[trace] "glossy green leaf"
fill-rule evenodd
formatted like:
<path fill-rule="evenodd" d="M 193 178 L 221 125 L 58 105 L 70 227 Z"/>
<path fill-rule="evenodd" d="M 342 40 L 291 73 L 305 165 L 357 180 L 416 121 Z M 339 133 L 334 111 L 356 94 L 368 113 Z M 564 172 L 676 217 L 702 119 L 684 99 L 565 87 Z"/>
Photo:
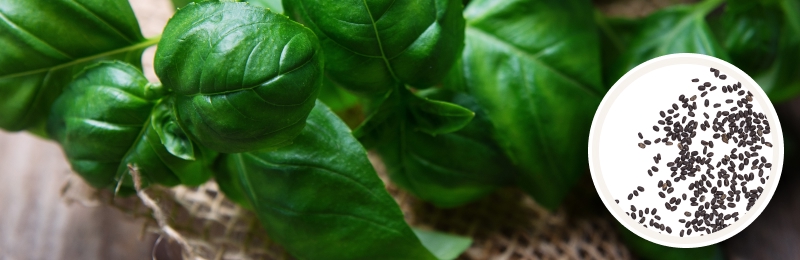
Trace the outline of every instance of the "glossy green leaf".
<path fill-rule="evenodd" d="M 614 63 L 618 61 L 619 57 L 629 48 L 634 35 L 638 30 L 640 25 L 639 21 L 627 18 L 607 17 L 598 10 L 595 10 L 595 22 L 597 26 L 600 42 L 602 64 L 601 65 L 602 70 L 603 84 L 605 88 L 611 88 L 616 82 L 618 78 L 611 76 L 614 72 Z"/>
<path fill-rule="evenodd" d="M 193 140 L 215 151 L 231 153 L 275 148 L 288 144 L 304 127 L 306 118 L 313 107 L 322 79 L 323 64 L 319 42 L 311 31 L 281 15 L 246 3 L 219 2 L 205 2 L 197 4 L 192 3 L 177 12 L 167 25 L 155 56 L 155 71 L 165 86 L 175 92 L 175 110 L 181 126 Z"/>
<path fill-rule="evenodd" d="M 103 59 L 119 59 L 135 64 L 140 64 L 142 50 L 158 40 L 148 41 L 142 37 L 135 17 L 127 0 L 0 0 L 0 63 L 0 128 L 13 131 L 23 130 L 36 125 L 42 126 L 53 102 L 72 79 L 84 66 Z"/>
<path fill-rule="evenodd" d="M 622 239 L 631 251 L 640 259 L 653 260 L 681 260 L 685 259 L 708 260 L 723 260 L 723 254 L 718 245 L 714 245 L 696 248 L 676 248 L 664 246 L 653 243 L 638 236 L 621 225 L 617 225 L 617 229 L 620 231 L 620 235 Z"/>
<path fill-rule="evenodd" d="M 463 47 L 464 35 L 464 20 L 462 16 L 462 4 L 460 0 L 417 0 L 405 1 L 383 0 L 352 0 L 330 1 L 302 0 L 284 0 L 283 4 L 287 15 L 311 28 L 319 37 L 325 52 L 326 62 L 335 66 L 326 66 L 326 75 L 338 83 L 357 93 L 371 94 L 382 93 L 404 84 L 422 88 L 432 86 L 440 81 L 458 57 Z"/>
<path fill-rule="evenodd" d="M 200 2 L 203 0 L 171 0 L 172 4 L 175 9 L 179 9 L 184 7 L 190 3 L 196 2 Z"/>
<path fill-rule="evenodd" d="M 601 85 L 599 44 L 590 2 L 585 0 L 552 0 L 548 1 L 518 0 L 500 1 L 476 0 L 471 2 L 465 13 L 467 20 L 467 40 L 461 67 L 447 80 L 446 85 L 463 83 L 469 93 L 485 111 L 494 128 L 493 137 L 520 170 L 516 183 L 543 205 L 551 209 L 556 208 L 581 175 L 587 173 L 588 168 L 586 156 L 587 138 L 593 114 L 605 90 Z M 465 77 L 459 81 L 458 75 Z"/>
<path fill-rule="evenodd" d="M 294 256 L 301 259 L 435 259 L 433 255 L 426 249 L 404 221 L 402 212 L 387 192 L 368 160 L 364 149 L 351 134 L 349 128 L 320 101 L 308 117 L 307 126 L 291 145 L 283 147 L 271 152 L 255 152 L 224 155 L 222 166 L 232 175 L 237 175 L 244 190 L 256 213 L 272 239 L 281 244 Z"/>
<path fill-rule="evenodd" d="M 64 92 L 54 103 L 48 122 L 48 133 L 61 144 L 73 169 L 93 186 L 100 188 L 114 188 L 120 185 L 122 193 L 131 192 L 133 185 L 127 168 L 128 164 L 137 165 L 145 183 L 158 183 L 166 185 L 176 185 L 181 183 L 189 185 L 197 185 L 206 181 L 212 172 L 207 167 L 211 159 L 190 161 L 178 158 L 169 153 L 163 145 L 150 119 L 152 110 L 165 93 L 159 85 L 150 84 L 138 69 L 128 64 L 117 62 L 108 62 L 90 66 L 65 88 Z M 214 155 L 207 154 L 196 158 L 208 158 Z M 196 150 L 196 155 L 201 152 Z"/>
<path fill-rule="evenodd" d="M 271 10 L 276 13 L 282 13 L 283 11 L 281 0 L 226 0 L 229 2 L 247 2 L 259 7 L 267 8 Z M 211 1 L 222 2 L 219 0 L 172 0 L 173 6 L 177 9 L 182 8 L 186 6 L 190 3 L 198 3 L 206 1 Z"/>
<path fill-rule="evenodd" d="M 729 1 L 715 31 L 718 35 L 722 45 L 730 55 L 732 63 L 747 73 L 752 75 L 769 67 L 776 58 L 782 22 L 782 11 L 778 8 L 761 5 L 757 1 L 745 0 Z"/>
<path fill-rule="evenodd" d="M 436 135 L 454 132 L 464 127 L 472 120 L 475 115 L 473 111 L 452 103 L 434 100 L 414 95 L 408 95 L 412 98 L 408 102 L 409 110 L 414 120 L 416 129 L 431 135 Z"/>
<path fill-rule="evenodd" d="M 162 143 L 170 153 L 184 160 L 195 160 L 194 150 L 194 146 L 192 142 L 178 124 L 177 119 L 172 111 L 173 103 L 171 98 L 167 98 L 154 107 L 151 116 L 151 122 L 152 126 L 158 135 Z"/>
<path fill-rule="evenodd" d="M 247 197 L 239 179 L 239 175 L 234 172 L 230 172 L 225 169 L 226 165 L 225 156 L 221 156 L 214 165 L 214 178 L 219 188 L 225 196 L 225 197 L 243 207 L 250 210 L 254 210 Z"/>
<path fill-rule="evenodd" d="M 470 238 L 447 234 L 439 232 L 416 229 L 412 229 L 425 247 L 435 255 L 438 259 L 447 260 L 455 259 L 471 246 L 473 241 Z"/>
<path fill-rule="evenodd" d="M 800 72 L 800 68 L 794 64 L 800 57 L 800 31 L 795 32 L 792 18 L 799 10 L 792 11 L 793 1 L 773 0 L 750 1 L 746 0 L 730 0 L 726 6 L 726 10 L 720 18 L 711 19 L 712 24 L 723 41 L 724 46 L 730 53 L 734 64 L 755 79 L 773 102 L 780 102 L 788 100 L 800 94 L 800 80 L 797 76 Z"/>
<path fill-rule="evenodd" d="M 353 95 L 334 83 L 329 78 L 325 77 L 318 96 L 318 99 L 324 103 L 330 108 L 334 111 L 341 111 L 346 110 L 353 107 L 357 105 L 359 101 L 357 96 Z"/>
<path fill-rule="evenodd" d="M 784 27 L 778 49 L 778 56 L 770 68 L 763 72 L 752 76 L 768 95 L 771 101 L 775 103 L 785 101 L 797 96 L 800 92 L 800 66 L 797 66 L 797 60 L 800 59 L 800 34 L 794 34 L 789 27 Z"/>
<path fill-rule="evenodd" d="M 393 93 L 356 131 L 356 136 L 364 143 L 372 145 L 380 155 L 386 165 L 387 172 L 394 183 L 407 190 L 420 199 L 430 202 L 439 207 L 456 207 L 477 199 L 493 191 L 498 187 L 508 184 L 513 177 L 514 171 L 501 149 L 494 144 L 491 139 L 492 126 L 473 98 L 464 94 L 432 89 L 422 92 L 423 98 L 429 98 L 452 102 L 475 112 L 475 118 L 461 130 L 452 133 L 433 136 L 427 133 L 416 130 L 418 123 L 409 108 L 403 105 L 403 100 L 421 97 L 407 97 L 414 94 L 404 89 L 397 93 Z"/>
<path fill-rule="evenodd" d="M 694 5 L 680 5 L 663 9 L 648 16 L 634 36 L 629 48 L 623 53 L 618 61 L 614 63 L 610 81 L 614 82 L 620 78 L 629 70 L 650 59 L 669 54 L 678 53 L 698 53 L 713 56 L 725 60 L 730 60 L 726 51 L 717 41 L 710 29 L 705 19 L 706 15 L 721 4 L 723 0 L 708 0 Z"/>

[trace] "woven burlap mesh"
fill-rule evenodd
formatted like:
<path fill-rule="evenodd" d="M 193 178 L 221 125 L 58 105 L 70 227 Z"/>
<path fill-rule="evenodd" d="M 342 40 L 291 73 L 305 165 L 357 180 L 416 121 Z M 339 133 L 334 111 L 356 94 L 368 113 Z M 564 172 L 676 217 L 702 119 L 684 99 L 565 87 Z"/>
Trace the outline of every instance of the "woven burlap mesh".
<path fill-rule="evenodd" d="M 435 230 L 472 237 L 475 243 L 458 259 L 630 259 L 630 254 L 625 246 L 618 239 L 612 220 L 602 217 L 571 219 L 562 211 L 551 213 L 539 206 L 529 197 L 514 189 L 502 189 L 486 198 L 459 208 L 443 210 L 418 200 L 395 186 L 386 178 L 384 168 L 377 156 L 370 154 L 370 158 L 386 185 L 387 189 L 400 206 L 409 224 L 418 228 Z M 234 204 L 221 194 L 215 182 L 211 181 L 194 188 L 180 186 L 171 188 L 152 186 L 139 191 L 135 197 L 115 197 L 111 191 L 93 191 L 92 196 L 94 203 L 99 202 L 112 206 L 136 218 L 145 220 L 141 235 L 152 233 L 159 236 L 155 243 L 166 243 L 182 253 L 184 259 L 291 259 L 290 255 L 277 244 L 270 240 L 253 213 Z M 82 182 L 77 176 L 69 182 Z M 64 196 L 70 200 L 75 200 L 74 196 Z M 136 176 L 136 168 L 132 167 L 132 171 Z M 64 194 L 70 193 L 65 189 Z"/>

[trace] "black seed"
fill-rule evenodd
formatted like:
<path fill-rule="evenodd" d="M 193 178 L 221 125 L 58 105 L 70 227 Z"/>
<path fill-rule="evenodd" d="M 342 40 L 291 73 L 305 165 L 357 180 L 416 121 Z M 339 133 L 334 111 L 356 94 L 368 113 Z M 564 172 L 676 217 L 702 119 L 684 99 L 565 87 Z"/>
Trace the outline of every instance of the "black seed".
<path fill-rule="evenodd" d="M 659 131 L 659 127 L 655 125 L 654 124 L 653 129 L 654 131 L 658 132 Z M 693 112 L 688 112 L 691 113 Z"/>
<path fill-rule="evenodd" d="M 674 108 L 672 109 L 678 110 L 679 108 L 677 104 L 673 103 L 672 107 Z"/>
<path fill-rule="evenodd" d="M 634 190 L 633 192 L 634 196 L 638 196 L 639 195 L 638 191 Z"/>
<path fill-rule="evenodd" d="M 728 99 L 724 102 L 729 103 L 733 103 L 733 100 L 732 99 Z"/>
<path fill-rule="evenodd" d="M 654 166 L 652 166 L 651 169 L 653 172 L 658 172 L 658 168 Z"/>
<path fill-rule="evenodd" d="M 722 105 L 721 104 L 717 103 L 713 105 L 714 108 L 718 108 Z"/>
<path fill-rule="evenodd" d="M 636 211 L 636 209 L 634 205 L 631 205 L 630 207 L 631 211 Z"/>
<path fill-rule="evenodd" d="M 720 75 L 719 78 L 724 80 L 728 77 L 727 76 L 723 74 L 724 75 Z"/>
<path fill-rule="evenodd" d="M 619 200 L 617 199 L 615 199 L 615 201 L 618 205 L 619 204 Z"/>
<path fill-rule="evenodd" d="M 659 113 L 662 118 L 666 116 L 665 112 L 664 111 L 660 111 L 660 113 Z"/>
<path fill-rule="evenodd" d="M 680 233 L 680 237 L 683 237 L 684 235 L 684 230 L 681 230 Z"/>
<path fill-rule="evenodd" d="M 709 87 L 711 86 L 711 83 L 709 82 L 706 82 L 702 84 L 704 85 L 702 86 Z"/>
<path fill-rule="evenodd" d="M 644 188 L 642 186 L 638 186 L 637 189 L 638 190 L 641 192 L 644 192 Z"/>
<path fill-rule="evenodd" d="M 628 196 L 628 200 L 631 200 L 633 198 L 633 194 L 629 194 Z"/>
<path fill-rule="evenodd" d="M 647 145 L 651 145 L 651 141 L 647 140 L 644 140 L 644 144 Z"/>
<path fill-rule="evenodd" d="M 662 192 L 660 192 L 658 193 L 661 198 L 665 198 L 665 194 Z"/>
<path fill-rule="evenodd" d="M 643 139 L 643 136 L 640 131 L 638 134 L 638 137 L 641 139 Z"/>
<path fill-rule="evenodd" d="M 693 79 L 692 78 L 692 82 L 699 82 L 699 79 L 697 78 Z"/>

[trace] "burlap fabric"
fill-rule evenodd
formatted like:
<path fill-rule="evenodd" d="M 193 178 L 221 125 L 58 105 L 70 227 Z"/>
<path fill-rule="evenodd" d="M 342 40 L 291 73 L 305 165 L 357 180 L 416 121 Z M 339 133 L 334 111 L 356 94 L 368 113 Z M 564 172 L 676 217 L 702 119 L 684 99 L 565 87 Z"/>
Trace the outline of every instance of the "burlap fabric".
<path fill-rule="evenodd" d="M 393 185 L 383 173 L 385 168 L 377 157 L 370 153 L 370 158 L 384 181 L 389 192 L 400 206 L 408 223 L 416 227 L 441 231 L 472 237 L 475 242 L 459 259 L 630 259 L 630 254 L 625 245 L 620 242 L 612 221 L 606 217 L 570 218 L 563 210 L 552 213 L 540 207 L 537 203 L 516 189 L 502 189 L 486 198 L 460 208 L 443 210 L 418 200 Z M 111 191 L 93 191 L 89 197 L 77 198 L 69 192 L 70 187 L 83 182 L 76 175 L 64 189 L 65 199 L 87 205 L 102 203 L 112 206 L 135 218 L 145 220 L 140 237 L 152 233 L 158 235 L 157 244 L 165 243 L 182 254 L 184 259 L 292 259 L 279 245 L 270 240 L 253 213 L 234 204 L 220 193 L 215 182 L 211 181 L 197 188 L 179 187 L 170 188 L 154 186 L 138 191 L 138 195 L 124 198 L 115 197 Z"/>

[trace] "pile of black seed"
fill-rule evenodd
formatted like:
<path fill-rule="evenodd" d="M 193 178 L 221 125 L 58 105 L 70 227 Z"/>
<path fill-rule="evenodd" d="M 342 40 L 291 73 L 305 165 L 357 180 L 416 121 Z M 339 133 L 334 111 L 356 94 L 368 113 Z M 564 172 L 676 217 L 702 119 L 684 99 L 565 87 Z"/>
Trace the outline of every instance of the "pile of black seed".
<path fill-rule="evenodd" d="M 671 173 L 668 178 L 658 180 L 659 197 L 664 199 L 664 208 L 673 213 L 682 202 L 690 204 L 695 210 L 681 213 L 685 218 L 679 219 L 680 236 L 689 235 L 693 232 L 702 232 L 709 234 L 723 229 L 739 219 L 739 212 L 726 214 L 720 211 L 730 208 L 735 208 L 746 202 L 746 208 L 748 212 L 763 192 L 762 186 L 770 177 L 765 175 L 765 168 L 770 169 L 773 165 L 763 156 L 758 154 L 766 147 L 773 147 L 764 136 L 770 134 L 769 122 L 763 113 L 752 110 L 753 94 L 743 89 L 740 82 L 730 85 L 717 87 L 706 81 L 698 86 L 699 95 L 679 95 L 678 102 L 673 104 L 667 110 L 659 112 L 660 118 L 653 127 L 653 131 L 660 136 L 650 141 L 641 133 L 637 135 L 643 141 L 637 146 L 644 149 L 651 145 L 659 144 L 678 147 L 678 156 L 665 164 Z M 631 212 L 626 214 L 647 228 L 652 227 L 672 234 L 672 228 L 662 223 L 655 207 L 640 209 L 631 204 Z M 713 149 L 715 140 L 728 144 L 732 141 L 736 146 L 727 155 L 716 155 L 708 149 Z M 724 105 L 704 98 L 708 93 L 718 89 L 732 98 L 724 101 Z M 719 109 L 714 116 L 705 113 L 699 115 L 694 112 L 698 109 L 698 101 L 703 106 Z M 646 171 L 650 177 L 659 172 L 658 164 L 662 161 L 660 153 L 653 157 L 655 164 Z M 699 131 L 713 131 L 713 140 L 699 140 L 699 145 L 694 139 Z M 692 194 L 673 194 L 677 183 L 685 183 Z M 711 67 L 710 71 L 722 81 L 728 78 L 719 71 Z M 644 192 L 644 188 L 640 186 L 627 196 L 629 201 L 640 192 Z M 692 79 L 691 82 L 698 83 L 700 79 Z"/>

